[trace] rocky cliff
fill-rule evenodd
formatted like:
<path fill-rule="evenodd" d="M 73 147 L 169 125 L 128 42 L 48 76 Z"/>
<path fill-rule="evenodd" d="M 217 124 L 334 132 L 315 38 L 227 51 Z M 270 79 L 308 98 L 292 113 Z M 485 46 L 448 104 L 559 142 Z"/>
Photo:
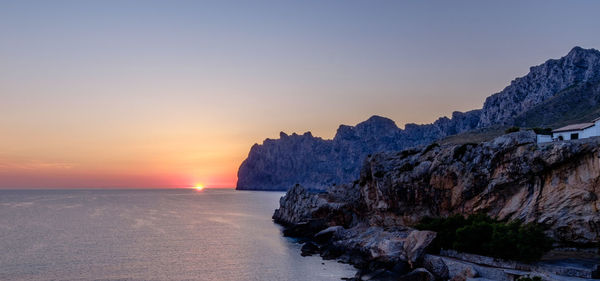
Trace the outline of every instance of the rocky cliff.
<path fill-rule="evenodd" d="M 362 162 L 367 155 L 377 152 L 386 151 L 396 151 L 404 148 L 434 141 L 449 134 L 453 134 L 474 128 L 478 121 L 479 110 L 465 113 L 455 112 L 452 119 L 444 117 L 432 124 L 426 125 L 407 124 L 404 130 L 398 128 L 394 121 L 380 116 L 373 116 L 367 120 L 354 126 L 340 125 L 334 138 L 330 141 L 315 137 L 309 132 L 300 135 L 296 134 L 288 135 L 281 131 L 279 140 L 266 139 L 262 145 L 255 144 L 251 149 L 247 158 L 241 165 L 238 171 L 237 189 L 272 190 L 285 190 L 295 184 L 300 184 L 310 189 L 317 189 L 322 190 L 327 186 L 353 181 L 358 176 Z"/>
<path fill-rule="evenodd" d="M 361 173 L 360 192 L 367 210 L 370 223 L 380 225 L 413 225 L 424 216 L 448 216 L 452 214 L 472 214 L 483 212 L 501 220 L 517 220 L 540 223 L 548 228 L 548 235 L 558 241 L 577 243 L 600 243 L 600 138 L 536 145 L 534 132 L 528 131 L 503 136 L 482 144 L 469 144 L 417 150 L 409 150 L 397 153 L 379 153 L 367 159 Z"/>
<path fill-rule="evenodd" d="M 454 112 L 451 118 L 443 117 L 431 124 L 420 125 L 414 124 L 406 124 L 404 129 L 399 129 L 391 119 L 375 116 L 355 126 L 341 125 L 332 141 L 314 137 L 309 132 L 301 135 L 281 133 L 280 139 L 276 140 L 266 139 L 262 145 L 256 144 L 252 147 L 247 158 L 241 165 L 238 172 L 237 189 L 284 190 L 295 184 L 301 184 L 310 189 L 321 189 L 329 185 L 346 183 L 358 178 L 361 163 L 367 155 L 383 151 L 394 151 L 426 144 L 451 135 L 492 126 L 505 126 L 514 124 L 532 126 L 545 126 L 582 120 L 598 113 L 598 101 L 600 101 L 600 51 L 575 47 L 565 57 L 555 60 L 550 60 L 538 66 L 532 67 L 527 75 L 516 79 L 502 91 L 487 98 L 482 109 L 465 112 Z M 573 104 L 575 97 L 579 102 Z"/>
<path fill-rule="evenodd" d="M 317 194 L 308 192 L 300 186 L 293 187 L 281 200 L 279 209 L 274 212 L 273 220 L 286 226 L 286 235 L 311 237 L 320 243 L 319 248 L 323 257 L 339 257 L 343 260 L 364 266 L 370 262 L 402 264 L 410 268 L 425 266 L 433 273 L 435 266 L 423 264 L 424 250 L 432 238 L 431 234 L 418 231 L 410 228 L 425 216 L 443 217 L 458 214 L 464 215 L 482 213 L 501 220 L 516 220 L 539 223 L 547 229 L 546 233 L 560 245 L 576 245 L 589 246 L 600 242 L 600 138 L 596 138 L 550 143 L 541 145 L 535 144 L 535 134 L 528 131 L 510 134 L 479 144 L 432 146 L 398 152 L 379 153 L 366 158 L 357 181 L 343 186 L 332 187 L 329 192 Z"/>
<path fill-rule="evenodd" d="M 600 78 L 600 52 L 594 49 L 585 49 L 578 47 L 574 47 L 566 56 L 556 60 L 552 59 L 540 65 L 530 68 L 530 72 L 526 75 L 516 79 L 507 87 L 502 91 L 487 98 L 483 106 L 478 127 L 484 127 L 497 124 L 512 124 L 514 117 L 522 114 L 549 99 L 561 91 L 570 87 L 589 82 L 597 82 Z"/>

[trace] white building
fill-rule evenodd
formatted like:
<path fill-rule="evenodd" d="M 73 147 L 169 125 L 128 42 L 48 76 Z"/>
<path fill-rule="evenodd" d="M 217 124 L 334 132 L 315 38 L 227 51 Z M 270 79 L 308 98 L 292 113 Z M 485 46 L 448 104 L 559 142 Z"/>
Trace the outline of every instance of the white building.
<path fill-rule="evenodd" d="M 556 140 L 571 140 L 576 139 L 587 138 L 596 136 L 600 136 L 600 118 L 596 118 L 590 123 L 572 124 L 552 131 L 553 139 Z"/>
<path fill-rule="evenodd" d="M 536 135 L 537 139 L 537 143 L 544 143 L 551 142 L 553 141 L 552 136 L 553 135 L 548 135 L 538 134 Z"/>
<path fill-rule="evenodd" d="M 553 141 L 572 140 L 600 136 L 600 118 L 596 118 L 590 123 L 586 123 L 574 124 L 559 128 L 552 131 L 552 136 L 537 135 L 537 139 L 538 143 L 541 143 Z"/>

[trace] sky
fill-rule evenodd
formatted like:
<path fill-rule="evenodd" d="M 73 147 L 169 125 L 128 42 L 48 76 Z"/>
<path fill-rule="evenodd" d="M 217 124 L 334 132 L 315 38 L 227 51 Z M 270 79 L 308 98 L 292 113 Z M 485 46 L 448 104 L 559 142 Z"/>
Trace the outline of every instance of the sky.
<path fill-rule="evenodd" d="M 481 108 L 486 97 L 501 90 L 515 78 L 526 74 L 531 66 L 566 55 L 573 46 L 599 49 L 600 1 L 589 0 L 553 1 L 351 1 L 306 0 L 298 1 L 165 1 L 0 1 L 0 188 L 165 188 L 186 187 L 202 184 L 208 187 L 234 187 L 238 168 L 252 145 L 268 138 L 277 138 L 280 131 L 302 133 L 309 130 L 316 136 L 332 138 L 339 124 L 353 125 L 375 114 L 392 118 L 401 128 L 406 123 L 429 123 L 452 112 Z"/>

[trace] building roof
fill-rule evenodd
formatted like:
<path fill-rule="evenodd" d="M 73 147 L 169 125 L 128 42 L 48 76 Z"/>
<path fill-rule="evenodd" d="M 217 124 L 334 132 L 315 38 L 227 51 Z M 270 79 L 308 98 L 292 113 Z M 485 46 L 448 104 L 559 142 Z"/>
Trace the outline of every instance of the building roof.
<path fill-rule="evenodd" d="M 554 133 L 569 131 L 577 131 L 585 129 L 591 127 L 595 125 L 595 123 L 581 123 L 579 124 L 574 124 L 559 128 L 552 131 Z"/>
<path fill-rule="evenodd" d="M 600 117 L 597 118 L 591 121 L 595 123 L 596 121 L 600 120 Z"/>

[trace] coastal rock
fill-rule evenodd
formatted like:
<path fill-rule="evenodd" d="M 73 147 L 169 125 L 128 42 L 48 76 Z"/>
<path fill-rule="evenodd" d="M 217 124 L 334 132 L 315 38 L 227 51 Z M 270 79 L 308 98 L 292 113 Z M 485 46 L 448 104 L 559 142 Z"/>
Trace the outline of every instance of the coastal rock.
<path fill-rule="evenodd" d="M 417 230 L 411 228 L 425 216 L 442 217 L 457 214 L 465 215 L 483 213 L 500 220 L 517 220 L 542 224 L 547 228 L 546 234 L 555 239 L 558 245 L 588 245 L 600 242 L 600 137 L 543 144 L 536 144 L 534 132 L 524 131 L 505 135 L 480 144 L 446 145 L 375 154 L 366 159 L 358 180 L 351 184 L 331 187 L 328 192 L 315 193 L 296 185 L 280 201 L 281 205 L 274 215 L 274 220 L 285 225 L 285 235 L 308 237 L 319 245 L 319 251 L 324 258 L 336 258 L 356 265 L 368 275 L 377 272 L 401 276 L 407 274 L 410 268 L 424 267 L 438 278 L 462 280 L 478 277 L 494 280 L 512 280 L 508 274 L 492 266 L 503 267 L 507 265 L 487 257 L 480 257 L 475 264 L 450 258 L 433 257 L 424 253 L 435 237 L 435 232 Z"/>
<path fill-rule="evenodd" d="M 441 257 L 430 255 L 425 255 L 423 259 L 423 267 L 425 268 L 437 277 L 437 279 L 446 280 L 448 279 L 449 275 L 449 270 L 447 266 Z"/>
<path fill-rule="evenodd" d="M 360 196 L 342 196 L 340 192 L 352 193 L 360 195 L 358 188 L 340 187 L 329 193 L 312 193 L 298 185 L 290 189 L 286 195 L 280 200 L 281 204 L 274 214 L 274 220 L 286 226 L 285 235 L 300 237 L 312 237 L 314 241 L 322 245 L 319 249 L 323 257 L 328 259 L 335 258 L 366 268 L 373 267 L 377 270 L 382 269 L 386 272 L 402 264 L 409 264 L 416 265 L 423 255 L 427 247 L 435 237 L 436 233 L 428 231 L 420 231 L 407 227 L 398 226 L 385 228 L 378 226 L 370 226 L 359 215 L 364 208 L 359 201 Z M 308 243 L 303 246 L 302 251 L 304 255 L 312 254 L 317 248 Z M 338 202 L 344 198 L 353 198 L 358 201 Z M 353 216 L 346 216 L 347 212 L 352 212 Z M 298 217 L 292 214 L 297 211 Z M 368 274 L 375 274 L 372 270 Z M 377 266 L 372 265 L 375 261 Z"/>
<path fill-rule="evenodd" d="M 306 223 L 313 218 L 313 213 L 328 203 L 325 199 L 317 195 L 319 194 L 310 193 L 300 185 L 296 185 L 288 191 L 286 195 L 280 199 L 280 208 L 276 209 L 273 216 L 275 222 L 286 225 Z"/>
<path fill-rule="evenodd" d="M 449 272 L 450 272 L 449 276 L 451 281 L 465 281 L 472 278 L 480 276 L 479 275 L 479 273 L 475 270 L 474 266 L 472 266 L 468 264 L 460 262 L 448 262 L 447 266 L 449 266 Z"/>
<path fill-rule="evenodd" d="M 408 261 L 411 266 L 415 265 L 419 261 L 421 260 L 424 254 L 427 247 L 435 238 L 437 234 L 432 231 L 412 231 L 406 239 L 404 246 L 404 250 L 407 256 Z"/>
<path fill-rule="evenodd" d="M 535 133 L 526 131 L 506 135 L 481 144 L 450 145 L 431 149 L 405 151 L 398 153 L 380 153 L 368 158 L 361 172 L 361 193 L 371 224 L 384 226 L 393 225 L 414 225 L 425 216 L 435 217 L 456 214 L 468 215 L 483 212 L 495 218 L 539 223 L 548 227 L 548 235 L 556 240 L 571 243 L 600 243 L 600 159 L 600 138 L 592 138 L 573 141 L 557 142 L 541 145 L 535 144 Z"/>
<path fill-rule="evenodd" d="M 448 277 L 441 279 L 444 280 L 465 281 L 474 280 L 484 280 L 507 281 L 513 281 L 520 276 L 528 275 L 531 272 L 516 270 L 507 270 L 503 268 L 499 268 L 484 266 L 462 260 L 438 256 L 428 255 L 424 258 L 427 259 L 435 258 L 438 260 L 443 262 L 448 270 Z M 569 276 L 563 279 L 549 279 L 552 280 L 569 280 Z M 440 278 L 442 277 L 438 276 L 436 277 Z"/>
<path fill-rule="evenodd" d="M 319 252 L 319 246 L 314 243 L 309 241 L 310 242 L 306 242 L 301 248 L 301 255 L 304 256 L 309 256 L 315 254 Z"/>
<path fill-rule="evenodd" d="M 334 237 L 340 237 L 343 235 L 344 229 L 343 227 L 338 225 L 339 226 L 332 226 L 325 229 L 317 233 L 313 237 L 315 241 L 320 242 L 324 242 L 328 241 Z"/>
<path fill-rule="evenodd" d="M 406 239 L 412 230 L 387 231 L 379 227 L 370 227 L 366 228 L 358 227 L 348 232 L 346 236 L 334 242 L 336 246 L 356 252 L 361 253 L 367 260 L 377 260 L 385 262 L 395 262 L 400 260 L 405 261 L 407 260 L 407 256 L 404 250 L 404 244 Z"/>
<path fill-rule="evenodd" d="M 275 222 L 288 227 L 284 231 L 285 236 L 314 238 L 319 232 L 319 236 L 330 236 L 336 234 L 342 233 L 344 227 L 351 227 L 355 220 L 353 209 L 356 203 L 352 198 L 359 198 L 350 196 L 346 197 L 340 196 L 336 192 L 326 193 L 317 193 L 311 192 L 300 185 L 295 185 L 280 200 L 280 207 L 276 209 L 272 217 Z M 336 188 L 348 192 L 352 191 L 359 195 L 358 189 L 344 186 Z M 331 226 L 340 226 L 342 229 L 336 227 L 326 231 L 324 230 Z"/>

